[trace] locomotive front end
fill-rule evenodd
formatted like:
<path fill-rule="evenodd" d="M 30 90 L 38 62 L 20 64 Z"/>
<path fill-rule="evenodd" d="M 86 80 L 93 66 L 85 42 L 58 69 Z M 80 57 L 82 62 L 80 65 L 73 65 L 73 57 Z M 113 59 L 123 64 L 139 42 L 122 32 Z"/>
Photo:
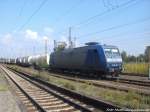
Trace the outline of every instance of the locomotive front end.
<path fill-rule="evenodd" d="M 122 68 L 122 58 L 118 48 L 113 46 L 111 47 L 105 47 L 104 49 L 106 60 L 106 66 L 107 72 L 109 75 L 110 76 L 115 77 L 113 78 L 119 77 L 120 72 L 121 74 Z"/>

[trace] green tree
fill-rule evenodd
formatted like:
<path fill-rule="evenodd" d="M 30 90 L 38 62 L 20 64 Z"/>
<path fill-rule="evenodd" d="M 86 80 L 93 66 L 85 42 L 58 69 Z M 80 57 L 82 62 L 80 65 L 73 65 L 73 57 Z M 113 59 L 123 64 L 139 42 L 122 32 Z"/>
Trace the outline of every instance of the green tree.
<path fill-rule="evenodd" d="M 144 62 L 145 60 L 145 55 L 143 54 L 139 54 L 141 55 L 137 56 L 137 61 L 140 62 Z"/>
<path fill-rule="evenodd" d="M 123 50 L 121 54 L 123 61 L 127 62 L 125 61 L 127 61 L 127 53 L 124 51 Z"/>
<path fill-rule="evenodd" d="M 150 46 L 147 46 L 145 50 L 145 60 L 146 62 L 150 61 Z"/>
<path fill-rule="evenodd" d="M 136 62 L 137 60 L 137 58 L 133 55 L 128 55 L 127 60 L 127 62 Z"/>

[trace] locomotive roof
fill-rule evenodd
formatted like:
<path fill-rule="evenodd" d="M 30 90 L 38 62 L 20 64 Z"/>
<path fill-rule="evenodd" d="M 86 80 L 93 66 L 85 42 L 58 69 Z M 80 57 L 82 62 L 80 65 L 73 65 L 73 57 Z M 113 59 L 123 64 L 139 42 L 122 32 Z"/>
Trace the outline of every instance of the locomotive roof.
<path fill-rule="evenodd" d="M 98 44 L 94 44 L 96 45 L 89 45 L 78 47 L 72 49 L 75 49 L 87 47 L 99 47 L 100 46 L 104 48 L 116 48 L 118 47 L 113 45 L 109 45 L 103 44 L 105 45 Z M 68 50 L 69 50 L 69 49 L 68 48 Z M 70 48 L 70 50 L 71 50 L 71 49 Z"/>
<path fill-rule="evenodd" d="M 111 45 L 102 45 L 103 48 L 117 48 L 117 46 Z"/>
<path fill-rule="evenodd" d="M 79 47 L 74 48 L 70 48 L 62 50 L 63 51 L 57 51 L 61 53 L 62 52 L 67 52 L 65 53 L 70 52 L 71 52 L 76 49 L 79 49 L 82 48 L 80 49 L 85 48 L 95 48 L 99 47 L 108 48 L 116 48 L 118 47 L 113 45 L 109 45 L 103 44 L 105 45 L 98 44 L 94 44 L 96 45 L 87 45 Z"/>

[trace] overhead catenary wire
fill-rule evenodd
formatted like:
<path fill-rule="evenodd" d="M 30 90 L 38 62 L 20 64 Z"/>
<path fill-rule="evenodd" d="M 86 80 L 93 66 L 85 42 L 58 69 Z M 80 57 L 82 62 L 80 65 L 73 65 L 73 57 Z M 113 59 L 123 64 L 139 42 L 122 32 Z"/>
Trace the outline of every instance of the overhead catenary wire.
<path fill-rule="evenodd" d="M 32 14 L 27 20 L 19 29 L 20 30 L 22 30 L 29 22 L 33 17 L 33 16 L 37 14 L 38 12 L 42 7 L 48 0 L 43 0 L 39 6 Z"/>
<path fill-rule="evenodd" d="M 79 38 L 93 35 L 104 32 L 116 29 L 121 28 L 126 26 L 135 24 L 139 23 L 150 20 L 150 17 L 142 19 L 138 20 L 135 20 L 137 21 L 127 23 L 114 26 L 107 28 L 97 31 L 90 33 L 84 34 L 77 37 Z"/>
<path fill-rule="evenodd" d="M 145 36 L 149 36 L 150 32 L 149 33 L 150 28 L 148 31 L 149 32 L 141 32 L 133 33 L 129 33 L 125 32 L 117 34 L 118 35 L 105 36 L 105 38 L 112 38 L 110 39 L 114 38 L 112 39 L 119 37 L 119 38 L 122 37 L 128 37 L 132 35 L 135 37 L 136 36 L 141 36 L 141 35 Z M 96 40 L 99 38 L 94 38 Z M 136 39 L 137 39 L 137 38 L 136 37 Z M 118 40 L 118 39 L 117 38 L 117 40 Z"/>
<path fill-rule="evenodd" d="M 78 29 L 82 27 L 83 26 L 87 25 L 88 23 L 89 22 L 96 18 L 104 15 L 110 12 L 116 10 L 114 9 L 118 9 L 122 7 L 126 6 L 135 1 L 138 1 L 136 0 L 130 0 L 124 3 L 123 3 L 120 5 L 117 4 L 117 6 L 115 8 L 111 9 L 107 6 L 104 0 L 103 1 L 104 7 L 105 7 L 108 9 L 96 15 L 90 17 L 76 24 L 70 26 L 70 27 Z M 68 30 L 68 28 L 65 28 L 65 29 L 57 33 L 60 34 Z"/>
<path fill-rule="evenodd" d="M 102 0 L 104 7 L 105 7 L 109 10 L 110 9 L 106 3 L 106 1 L 104 0 Z"/>
<path fill-rule="evenodd" d="M 114 41 L 115 39 L 119 37 L 120 38 L 120 35 L 121 37 L 125 37 L 126 40 L 126 37 L 129 37 L 129 35 L 133 35 L 135 37 L 136 36 L 136 37 L 139 36 L 140 37 L 142 35 L 142 36 L 148 36 L 146 38 L 136 38 L 136 39 L 146 39 L 147 38 L 148 39 L 149 38 L 149 34 L 150 34 L 149 29 L 148 29 L 148 32 L 137 32 L 137 33 L 134 33 L 132 32 L 133 33 L 123 32 L 123 33 L 120 33 L 115 35 L 111 35 L 111 36 L 103 36 L 103 38 L 111 38 Z M 85 44 L 86 42 L 78 42 L 78 44 L 82 45 L 81 44 Z M 99 40 L 100 37 L 99 38 L 94 38 L 94 41 L 96 41 Z M 92 42 L 93 40 L 91 40 Z M 125 41 L 128 42 L 128 41 Z M 112 38 L 113 38 L 113 39 Z M 117 39 L 118 40 L 118 39 Z M 87 42 L 88 42 L 88 41 Z"/>
<path fill-rule="evenodd" d="M 21 6 L 21 7 L 18 14 L 16 18 L 16 21 L 13 26 L 15 27 L 13 28 L 16 28 L 18 23 L 18 19 L 20 19 L 24 9 L 26 4 L 27 4 L 27 0 L 24 0 L 22 5 Z"/>
<path fill-rule="evenodd" d="M 80 3 L 81 3 L 85 0 L 80 0 L 76 3 L 66 11 L 59 17 L 56 19 L 54 20 L 57 21 L 57 24 L 59 20 L 60 21 L 66 16 L 70 13 L 71 13 L 71 11 L 78 7 Z"/>
<path fill-rule="evenodd" d="M 83 25 L 88 22 L 98 17 L 103 16 L 103 15 L 108 13 L 116 9 L 121 8 L 121 7 L 126 6 L 135 1 L 137 0 L 130 0 L 126 2 L 119 5 L 117 5 L 119 6 L 111 9 L 109 7 L 108 9 L 96 15 L 90 17 L 74 25 L 71 26 L 73 27 L 77 27 L 77 28 L 81 26 L 82 25 Z M 104 3 L 105 7 L 107 7 L 106 4 L 105 5 Z"/>
<path fill-rule="evenodd" d="M 69 14 L 70 12 L 71 14 L 71 11 L 78 7 L 83 1 L 86 1 L 84 0 L 79 0 L 78 2 L 71 7 L 60 16 L 60 17 L 55 19 L 55 21 L 56 21 L 58 22 L 54 25 L 56 26 L 56 24 L 58 24 L 62 19 L 63 21 L 63 18 Z M 64 30 L 57 32 L 57 34 L 62 33 L 64 33 L 65 30 L 68 30 L 68 28 L 65 28 Z"/>
<path fill-rule="evenodd" d="M 118 7 L 119 5 L 118 6 L 118 2 L 119 1 L 115 0 L 115 4 L 117 5 L 114 6 Z"/>
<path fill-rule="evenodd" d="M 115 8 L 113 4 L 110 2 L 113 0 L 109 1 L 111 0 L 106 0 L 108 5 L 110 6 L 110 10 L 111 9 Z"/>
<path fill-rule="evenodd" d="M 18 16 L 20 17 L 22 14 L 26 4 L 27 4 L 27 0 L 24 0 L 23 4 L 21 8 Z"/>
<path fill-rule="evenodd" d="M 112 3 L 112 0 L 107 0 L 109 5 L 112 7 L 110 8 L 114 8 L 119 6 L 117 0 L 114 0 L 114 3 Z"/>

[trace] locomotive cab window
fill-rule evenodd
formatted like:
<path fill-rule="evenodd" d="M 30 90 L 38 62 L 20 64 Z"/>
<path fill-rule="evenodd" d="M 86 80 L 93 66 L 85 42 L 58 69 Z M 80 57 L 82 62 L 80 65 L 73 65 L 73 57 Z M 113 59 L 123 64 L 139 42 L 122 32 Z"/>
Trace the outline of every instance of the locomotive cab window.
<path fill-rule="evenodd" d="M 105 54 L 107 58 L 111 58 L 120 57 L 120 54 L 118 49 L 116 48 L 106 48 L 104 49 L 105 53 Z"/>

